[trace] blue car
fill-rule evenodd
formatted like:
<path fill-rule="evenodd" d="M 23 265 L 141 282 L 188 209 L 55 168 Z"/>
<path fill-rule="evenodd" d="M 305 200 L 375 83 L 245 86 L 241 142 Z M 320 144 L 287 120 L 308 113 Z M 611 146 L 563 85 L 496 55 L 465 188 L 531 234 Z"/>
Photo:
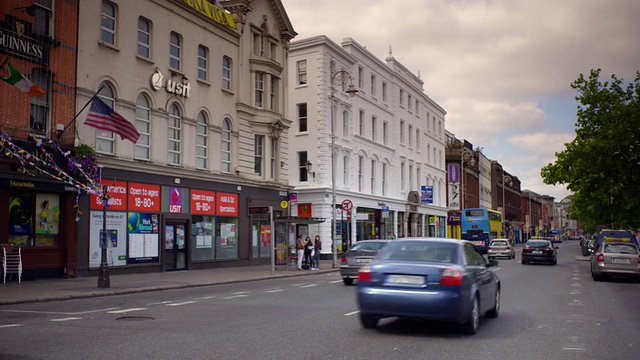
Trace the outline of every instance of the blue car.
<path fill-rule="evenodd" d="M 493 318 L 499 316 L 501 283 L 499 277 L 488 268 L 499 265 L 495 260 L 487 261 L 470 242 L 462 240 L 437 238 L 403 238 L 388 243 L 368 265 L 362 266 L 358 274 L 357 291 L 357 302 L 360 312 L 360 322 L 364 328 L 375 328 L 381 318 L 394 317 L 451 321 L 459 324 L 462 331 L 467 334 L 474 334 L 478 331 L 479 319 L 482 315 Z"/>

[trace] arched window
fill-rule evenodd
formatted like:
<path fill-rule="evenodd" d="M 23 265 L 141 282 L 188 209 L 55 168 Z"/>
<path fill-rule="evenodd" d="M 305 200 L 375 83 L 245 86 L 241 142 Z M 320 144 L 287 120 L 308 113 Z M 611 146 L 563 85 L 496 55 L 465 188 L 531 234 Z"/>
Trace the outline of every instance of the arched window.
<path fill-rule="evenodd" d="M 196 133 L 197 137 L 196 142 L 196 167 L 200 169 L 207 169 L 208 145 L 208 131 L 206 114 L 202 111 L 198 113 L 197 120 Z"/>
<path fill-rule="evenodd" d="M 221 172 L 226 173 L 231 173 L 231 130 L 230 123 L 229 119 L 225 118 L 222 122 L 221 143 Z"/>
<path fill-rule="evenodd" d="M 114 154 L 114 148 L 115 138 L 113 132 L 104 130 L 96 129 L 96 151 L 101 153 L 110 154 Z M 107 82 L 100 83 L 99 89 L 101 89 L 98 94 L 98 97 L 107 105 L 111 108 L 115 110 L 115 93 L 111 84 Z"/>
<path fill-rule="evenodd" d="M 175 103 L 170 106 L 169 113 L 168 138 L 168 163 L 174 165 L 181 165 L 181 112 L 178 106 Z"/>
<path fill-rule="evenodd" d="M 136 113 L 135 124 L 136 128 L 140 134 L 140 137 L 135 145 L 135 159 L 146 160 L 150 160 L 150 117 L 151 111 L 150 106 L 150 102 L 146 95 L 142 93 L 138 95 L 136 102 Z"/>

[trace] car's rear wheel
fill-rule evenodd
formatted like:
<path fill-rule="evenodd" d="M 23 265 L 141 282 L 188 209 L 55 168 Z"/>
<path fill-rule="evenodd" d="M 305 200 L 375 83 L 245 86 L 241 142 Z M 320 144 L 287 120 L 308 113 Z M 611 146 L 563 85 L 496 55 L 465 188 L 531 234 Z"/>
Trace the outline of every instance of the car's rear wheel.
<path fill-rule="evenodd" d="M 486 313 L 486 316 L 490 318 L 496 318 L 499 316 L 500 308 L 500 288 L 499 285 L 496 289 L 495 296 L 495 306 Z"/>
<path fill-rule="evenodd" d="M 364 313 L 360 313 L 360 319 L 361 325 L 365 328 L 372 329 L 376 327 L 379 321 L 379 318 L 373 315 Z"/>
<path fill-rule="evenodd" d="M 461 325 L 461 329 L 464 334 L 471 335 L 476 334 L 479 324 L 479 303 L 476 295 L 473 300 L 470 312 L 467 321 Z"/>
<path fill-rule="evenodd" d="M 557 263 L 557 259 L 554 259 L 551 264 L 552 265 L 556 265 Z"/>
<path fill-rule="evenodd" d="M 353 283 L 353 279 L 351 278 L 343 278 L 343 283 L 348 286 L 352 285 Z"/>
<path fill-rule="evenodd" d="M 593 277 L 594 281 L 600 281 L 604 280 L 604 275 L 599 274 L 595 273 L 593 273 Z"/>

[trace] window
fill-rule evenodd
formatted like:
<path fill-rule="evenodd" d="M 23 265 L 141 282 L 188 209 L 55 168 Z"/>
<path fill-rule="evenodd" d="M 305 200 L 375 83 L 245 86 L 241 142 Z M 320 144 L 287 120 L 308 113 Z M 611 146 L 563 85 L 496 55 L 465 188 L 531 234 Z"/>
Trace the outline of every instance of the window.
<path fill-rule="evenodd" d="M 148 59 L 150 58 L 150 22 L 144 18 L 140 17 L 138 20 L 138 47 L 137 52 L 138 56 Z"/>
<path fill-rule="evenodd" d="M 371 139 L 372 141 L 376 141 L 376 130 L 377 120 L 376 116 L 372 116 L 372 120 L 371 122 L 372 126 L 371 133 Z"/>
<path fill-rule="evenodd" d="M 30 99 L 30 132 L 41 135 L 46 135 L 50 128 L 49 123 L 49 115 L 51 92 L 51 79 L 49 73 L 39 70 L 32 71 L 31 80 L 32 82 L 37 85 L 45 91 L 45 95 L 39 97 L 31 96 Z"/>
<path fill-rule="evenodd" d="M 199 44 L 198 49 L 198 79 L 207 81 L 208 57 L 208 49 L 205 47 Z"/>
<path fill-rule="evenodd" d="M 60 225 L 65 215 L 59 194 L 37 192 L 27 192 L 23 190 L 17 189 L 8 191 L 8 202 L 3 205 L 3 213 L 8 225 L 8 243 L 17 246 L 24 247 L 53 246 L 61 244 L 62 233 Z"/>
<path fill-rule="evenodd" d="M 307 105 L 306 103 L 302 103 L 297 105 L 298 119 L 299 128 L 299 132 L 307 132 L 308 130 L 307 113 Z"/>
<path fill-rule="evenodd" d="M 419 102 L 416 98 L 415 103 L 415 112 L 416 116 L 418 116 L 420 111 L 419 112 L 420 108 L 419 106 Z"/>
<path fill-rule="evenodd" d="M 115 140 L 114 133 L 110 131 L 96 129 L 96 151 L 101 153 L 110 154 L 114 154 L 114 144 Z M 112 86 L 108 83 L 104 82 L 99 85 L 100 90 L 98 96 L 105 104 L 114 109 L 115 103 L 115 97 L 114 92 Z"/>
<path fill-rule="evenodd" d="M 231 68 L 232 64 L 230 58 L 226 56 L 223 56 L 222 67 L 222 88 L 226 90 L 231 90 Z"/>
<path fill-rule="evenodd" d="M 364 128 L 365 124 L 364 123 L 365 119 L 365 114 L 364 110 L 360 110 L 359 113 L 359 134 L 360 136 L 364 136 Z"/>
<path fill-rule="evenodd" d="M 298 85 L 306 85 L 307 83 L 307 61 L 305 60 L 301 60 L 296 63 L 297 75 L 297 79 Z"/>
<path fill-rule="evenodd" d="M 408 144 L 410 148 L 413 147 L 413 127 L 410 123 L 408 126 Z"/>
<path fill-rule="evenodd" d="M 385 121 L 383 123 L 383 145 L 387 145 L 388 143 L 388 123 L 389 122 Z"/>
<path fill-rule="evenodd" d="M 413 102 L 412 95 L 408 94 L 408 99 L 407 103 L 408 111 L 412 112 L 412 104 Z"/>
<path fill-rule="evenodd" d="M 277 168 L 278 146 L 278 139 L 276 138 L 271 138 L 270 157 L 270 175 L 271 179 L 276 179 L 277 177 Z"/>
<path fill-rule="evenodd" d="M 136 128 L 140 134 L 140 137 L 135 145 L 135 151 L 134 158 L 141 160 L 150 160 L 150 116 L 151 112 L 150 103 L 148 97 L 143 94 L 139 94 L 136 101 L 136 107 L 135 124 Z"/>
<path fill-rule="evenodd" d="M 409 165 L 409 174 L 408 172 L 409 178 L 409 191 L 413 190 L 413 184 L 414 186 L 413 179 L 413 165 Z"/>
<path fill-rule="evenodd" d="M 348 156 L 344 156 L 343 161 L 343 185 L 345 185 L 346 186 L 348 182 L 348 177 L 349 161 Z"/>
<path fill-rule="evenodd" d="M 308 160 L 308 155 L 306 151 L 301 151 L 303 152 L 298 152 L 298 161 L 299 177 L 299 181 L 301 182 L 305 182 L 309 180 L 308 176 L 309 174 L 306 168 L 306 164 Z"/>
<path fill-rule="evenodd" d="M 372 74 L 371 77 L 371 95 L 374 96 L 376 95 L 376 76 Z"/>
<path fill-rule="evenodd" d="M 264 45 L 264 41 L 262 33 L 258 32 L 253 32 L 253 51 L 254 55 L 262 57 L 264 54 L 265 50 Z"/>
<path fill-rule="evenodd" d="M 404 120 L 401 120 L 400 123 L 400 143 L 403 144 L 404 144 L 404 130 L 405 124 Z"/>
<path fill-rule="evenodd" d="M 384 82 L 382 84 L 382 100 L 385 104 L 387 101 L 387 84 L 388 83 Z"/>
<path fill-rule="evenodd" d="M 375 174 L 376 164 L 375 160 L 371 160 L 371 167 L 370 186 L 370 192 L 371 194 L 375 194 Z"/>
<path fill-rule="evenodd" d="M 229 119 L 225 118 L 222 122 L 221 131 L 221 172 L 226 173 L 231 173 L 231 130 L 230 123 Z"/>
<path fill-rule="evenodd" d="M 420 131 L 417 127 L 415 135 L 416 149 L 418 151 L 420 151 Z"/>
<path fill-rule="evenodd" d="M 196 168 L 201 169 L 207 169 L 208 147 L 208 123 L 206 115 L 203 111 L 199 112 L 197 117 L 196 134 Z"/>
<path fill-rule="evenodd" d="M 264 139 L 265 139 L 264 135 L 255 135 L 254 142 L 254 175 L 259 177 L 263 176 L 263 172 L 264 150 Z"/>
<path fill-rule="evenodd" d="M 343 111 L 343 122 L 342 127 L 343 133 L 343 137 L 347 137 L 348 135 L 348 113 L 347 111 Z"/>
<path fill-rule="evenodd" d="M 363 67 L 359 67 L 358 70 L 358 86 L 359 88 L 363 88 L 363 84 L 364 78 L 363 80 L 364 74 L 364 69 Z"/>
<path fill-rule="evenodd" d="M 358 191 L 361 192 L 363 191 L 363 178 L 364 164 L 364 160 L 363 156 L 359 156 L 358 161 Z"/>
<path fill-rule="evenodd" d="M 171 32 L 170 37 L 170 64 L 169 62 L 170 68 L 181 70 L 181 39 L 180 35 L 174 32 Z"/>
<path fill-rule="evenodd" d="M 402 108 L 403 107 L 404 99 L 404 91 L 405 90 L 401 89 L 399 91 L 399 104 Z"/>
<path fill-rule="evenodd" d="M 38 35 L 42 35 L 46 37 L 53 37 L 52 15 L 53 11 L 52 0 L 35 0 L 34 3 L 35 10 L 34 8 L 33 30 L 32 28 L 33 33 Z"/>
<path fill-rule="evenodd" d="M 168 163 L 174 165 L 181 165 L 181 111 L 175 103 L 170 106 L 169 116 L 168 137 Z"/>
<path fill-rule="evenodd" d="M 277 111 L 278 107 L 277 108 L 277 103 L 278 83 L 279 79 L 275 77 L 271 77 L 270 87 L 269 100 L 269 109 L 273 111 Z"/>
<path fill-rule="evenodd" d="M 102 6 L 101 37 L 101 41 L 111 45 L 115 45 L 116 35 L 116 10 L 114 5 L 109 2 L 103 1 Z"/>
<path fill-rule="evenodd" d="M 402 161 L 400 170 L 401 172 L 401 176 L 400 180 L 401 184 L 401 191 L 405 191 L 405 163 L 403 162 Z"/>
<path fill-rule="evenodd" d="M 255 106 L 260 108 L 263 106 L 264 88 L 264 75 L 266 75 L 262 72 L 256 72 L 255 75 Z"/>
<path fill-rule="evenodd" d="M 383 163 L 382 166 L 382 177 L 381 188 L 382 196 L 386 196 L 387 175 L 387 164 Z"/>
<path fill-rule="evenodd" d="M 438 121 L 438 132 L 437 136 L 441 136 L 442 132 L 442 122 L 440 121 Z"/>
<path fill-rule="evenodd" d="M 269 54 L 270 59 L 274 61 L 277 61 L 277 43 L 270 41 L 269 44 L 270 49 Z"/>
<path fill-rule="evenodd" d="M 417 171 L 416 178 L 417 182 L 416 185 L 417 185 L 416 189 L 419 190 L 421 189 L 421 183 L 420 185 L 421 177 L 421 169 L 419 168 L 417 168 L 416 173 Z"/>

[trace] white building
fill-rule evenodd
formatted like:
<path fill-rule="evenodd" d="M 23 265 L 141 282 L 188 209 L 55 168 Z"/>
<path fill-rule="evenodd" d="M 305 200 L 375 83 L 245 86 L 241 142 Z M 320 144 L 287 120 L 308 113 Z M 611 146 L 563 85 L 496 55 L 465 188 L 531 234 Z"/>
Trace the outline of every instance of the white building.
<path fill-rule="evenodd" d="M 333 192 L 335 188 L 338 249 L 357 240 L 409 236 L 445 236 L 446 200 L 444 148 L 445 110 L 425 94 L 423 81 L 394 58 L 391 53 L 382 61 L 353 39 L 347 38 L 339 45 L 323 35 L 291 43 L 289 58 L 289 96 L 287 114 L 292 123 L 289 133 L 290 174 L 289 181 L 298 193 L 297 204 L 292 206 L 292 214 L 326 218 L 322 225 L 298 226 L 297 233 L 319 234 L 323 240 L 323 253 L 331 253 Z M 359 92 L 352 98 L 345 92 L 352 83 Z M 340 208 L 340 204 L 353 205 L 349 212 Z M 332 174 L 332 146 L 336 158 Z M 332 132 L 336 142 L 332 145 Z M 333 132 L 331 111 L 333 107 Z M 334 103 L 331 107 L 332 90 Z"/>

